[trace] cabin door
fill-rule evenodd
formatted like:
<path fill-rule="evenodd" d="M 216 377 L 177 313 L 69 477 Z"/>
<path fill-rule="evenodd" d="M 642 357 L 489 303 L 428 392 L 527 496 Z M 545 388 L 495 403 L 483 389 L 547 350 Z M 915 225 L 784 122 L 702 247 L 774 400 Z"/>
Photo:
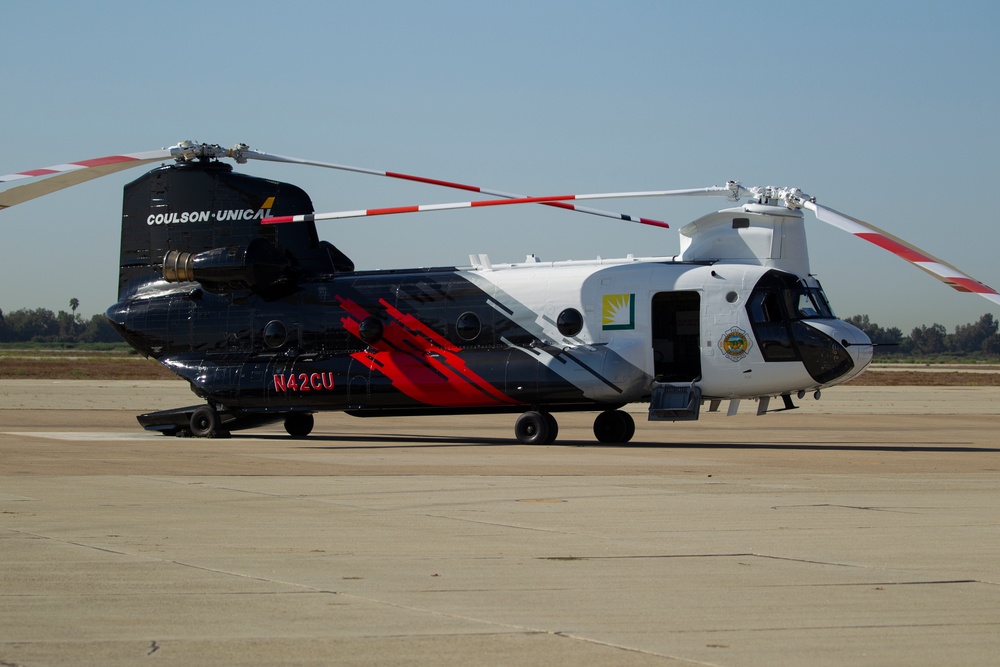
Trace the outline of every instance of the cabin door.
<path fill-rule="evenodd" d="M 658 292 L 652 298 L 652 339 L 655 379 L 659 382 L 692 382 L 701 376 L 700 340 L 700 293 L 692 291 Z"/>

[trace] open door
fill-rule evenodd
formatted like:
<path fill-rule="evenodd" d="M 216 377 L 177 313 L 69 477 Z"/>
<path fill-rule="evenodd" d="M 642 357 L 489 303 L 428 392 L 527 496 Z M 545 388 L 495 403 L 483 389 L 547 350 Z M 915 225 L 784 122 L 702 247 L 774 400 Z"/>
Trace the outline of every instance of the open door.
<path fill-rule="evenodd" d="M 654 374 L 657 382 L 692 382 L 701 376 L 700 339 L 700 293 L 692 291 L 659 292 L 652 298 L 652 341 L 654 360 Z"/>

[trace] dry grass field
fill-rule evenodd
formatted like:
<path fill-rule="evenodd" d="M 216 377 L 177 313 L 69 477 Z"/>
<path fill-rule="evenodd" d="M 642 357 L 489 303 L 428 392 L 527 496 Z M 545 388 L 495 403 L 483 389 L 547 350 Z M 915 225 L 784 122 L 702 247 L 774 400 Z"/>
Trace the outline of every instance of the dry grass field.
<path fill-rule="evenodd" d="M 162 380 L 177 379 L 175 375 L 153 360 L 130 354 L 120 352 L 41 350 L 5 350 L 0 353 L 0 379 L 68 379 L 91 380 Z"/>
<path fill-rule="evenodd" d="M 889 368 L 879 366 L 868 370 L 847 384 L 855 386 L 1000 386 L 1000 367 L 986 367 L 972 366 L 968 369 L 940 368 L 929 366 L 917 368 Z"/>

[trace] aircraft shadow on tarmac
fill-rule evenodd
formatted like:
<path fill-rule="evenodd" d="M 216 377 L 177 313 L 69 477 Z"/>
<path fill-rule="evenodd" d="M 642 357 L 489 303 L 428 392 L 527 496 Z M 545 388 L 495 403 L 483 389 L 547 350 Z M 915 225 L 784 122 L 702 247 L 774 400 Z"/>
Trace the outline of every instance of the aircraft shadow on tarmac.
<path fill-rule="evenodd" d="M 640 449 L 769 450 L 824 451 L 920 452 L 933 453 L 951 452 L 958 453 L 1000 453 L 1000 447 L 984 447 L 936 442 L 905 444 L 879 444 L 848 442 L 812 442 L 751 443 L 635 442 L 616 444 L 608 444 L 585 440 L 560 440 L 548 447 Z M 357 435 L 313 434 L 306 440 L 301 440 L 303 449 L 378 449 L 411 448 L 472 447 L 531 447 L 539 445 L 523 445 L 512 438 L 461 437 L 426 434 L 379 434 Z M 249 438 L 262 439 L 286 440 L 288 436 L 263 434 L 254 434 Z"/>

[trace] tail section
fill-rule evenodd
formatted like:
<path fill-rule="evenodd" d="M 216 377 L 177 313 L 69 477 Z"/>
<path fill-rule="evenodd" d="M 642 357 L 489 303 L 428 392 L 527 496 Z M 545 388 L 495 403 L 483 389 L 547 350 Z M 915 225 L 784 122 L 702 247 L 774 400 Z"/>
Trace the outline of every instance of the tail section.
<path fill-rule="evenodd" d="M 145 284 L 162 280 L 196 280 L 208 289 L 224 290 L 242 281 L 245 287 L 253 288 L 256 281 L 325 274 L 353 270 L 353 263 L 329 243 L 319 241 L 313 222 L 283 225 L 261 225 L 262 220 L 273 215 L 294 215 L 313 212 L 312 201 L 303 190 L 294 185 L 236 173 L 225 163 L 202 160 L 161 167 L 145 174 L 125 187 L 123 207 L 119 290 L 119 301 L 125 300 Z M 164 261 L 168 254 L 172 255 L 166 266 Z"/>

